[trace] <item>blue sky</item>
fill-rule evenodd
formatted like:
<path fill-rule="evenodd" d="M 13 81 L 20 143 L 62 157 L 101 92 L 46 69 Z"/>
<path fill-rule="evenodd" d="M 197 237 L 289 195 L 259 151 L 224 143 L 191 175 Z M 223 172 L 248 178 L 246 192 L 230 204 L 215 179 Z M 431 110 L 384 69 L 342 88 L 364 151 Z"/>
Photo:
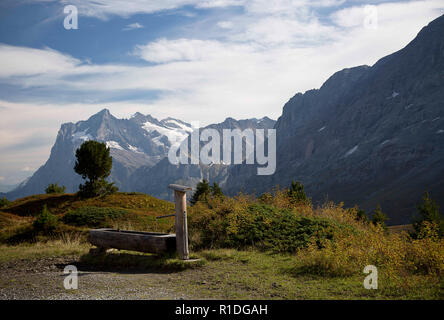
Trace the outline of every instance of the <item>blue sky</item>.
<path fill-rule="evenodd" d="M 320 87 L 327 78 L 340 69 L 365 64 L 372 65 L 380 58 L 402 48 L 429 22 L 444 13 L 443 0 L 403 1 L 285 0 L 138 0 L 129 1 L 109 0 L 3 0 L 0 4 L 0 164 L 0 184 L 14 184 L 28 176 L 46 161 L 61 123 L 83 120 L 107 106 L 117 117 L 128 117 L 137 111 L 160 118 L 173 117 L 188 121 L 199 121 L 202 125 L 222 121 L 227 117 L 244 118 L 269 116 L 276 119 L 281 114 L 283 104 L 296 93 Z M 66 14 L 62 11 L 66 5 L 74 5 L 78 10 L 78 30 L 66 30 L 63 25 Z"/>

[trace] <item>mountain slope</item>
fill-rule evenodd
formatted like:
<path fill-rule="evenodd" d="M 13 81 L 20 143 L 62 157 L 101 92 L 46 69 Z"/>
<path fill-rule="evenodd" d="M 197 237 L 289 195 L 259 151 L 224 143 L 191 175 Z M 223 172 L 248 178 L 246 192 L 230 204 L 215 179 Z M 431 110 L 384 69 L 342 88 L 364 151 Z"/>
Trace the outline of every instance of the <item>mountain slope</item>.
<path fill-rule="evenodd" d="M 116 119 L 108 110 L 104 109 L 87 120 L 75 123 L 67 123 L 62 125 L 59 131 L 48 161 L 34 173 L 32 177 L 23 182 L 14 190 L 5 194 L 8 199 L 14 199 L 29 195 L 43 193 L 48 184 L 57 182 L 67 187 L 67 192 L 75 192 L 82 181 L 81 177 L 75 173 L 73 169 L 75 162 L 75 151 L 85 140 L 93 140 L 104 142 L 110 149 L 113 160 L 113 166 L 109 180 L 115 182 L 121 191 L 152 190 L 144 185 L 146 181 L 155 185 L 162 184 L 166 188 L 168 184 L 175 182 L 178 175 L 183 177 L 182 184 L 194 184 L 196 177 L 202 178 L 201 174 L 187 174 L 188 170 L 184 167 L 173 173 L 167 174 L 164 170 L 173 170 L 167 158 L 168 151 L 173 143 L 185 140 L 194 129 L 190 124 L 170 117 L 160 121 L 149 115 L 135 114 L 129 119 Z M 221 129 L 236 128 L 261 128 L 274 126 L 275 121 L 267 118 L 242 120 L 238 121 L 229 117 L 224 123 L 208 127 Z M 216 172 L 211 174 L 211 178 L 219 175 L 226 177 L 226 166 L 221 170 L 215 168 L 209 169 L 199 166 L 191 169 L 197 172 L 205 171 Z M 164 198 L 168 197 L 168 193 L 160 193 Z M 155 169 L 149 170 L 157 164 Z M 154 191 L 153 194 L 160 195 Z"/>
<path fill-rule="evenodd" d="M 48 160 L 43 166 L 36 171 L 32 177 L 7 194 L 8 199 L 13 199 L 33 194 L 42 193 L 48 184 L 57 182 L 66 186 L 68 192 L 75 192 L 82 180 L 73 170 L 75 159 L 75 151 L 84 141 L 92 139 L 106 143 L 110 148 L 113 159 L 113 166 L 110 178 L 121 190 L 130 190 L 131 183 L 127 180 L 133 172 L 142 165 L 149 167 L 154 165 L 166 156 L 174 138 L 183 139 L 193 130 L 190 124 L 170 118 L 160 121 L 148 115 L 147 116 L 137 113 L 130 119 L 117 119 L 105 109 L 86 120 L 75 123 L 67 123 L 62 125 Z"/>
<path fill-rule="evenodd" d="M 167 188 L 168 184 L 174 183 L 187 185 L 193 187 L 202 179 L 206 179 L 212 183 L 216 182 L 224 186 L 227 178 L 229 166 L 222 164 L 214 164 L 206 165 L 201 163 L 197 164 L 181 164 L 175 165 L 170 163 L 167 157 L 152 167 L 144 166 L 135 171 L 132 177 L 133 187 L 134 191 L 144 192 L 160 198 L 168 199 L 171 195 Z M 272 129 L 277 122 L 267 117 L 260 119 L 256 119 L 236 120 L 232 118 L 227 118 L 224 122 L 207 126 L 200 129 L 214 129 L 218 131 L 222 138 L 224 128 L 229 130 L 238 129 L 242 131 L 246 129 L 251 129 L 255 132 L 256 129 Z M 191 142 L 189 142 L 190 138 L 188 136 L 188 148 L 190 148 Z M 221 143 L 221 151 L 223 147 L 223 143 Z M 205 143 L 201 143 L 201 148 L 204 144 Z"/>
<path fill-rule="evenodd" d="M 374 209 L 378 202 L 390 216 L 392 224 L 409 222 L 415 206 L 424 191 L 428 189 L 443 208 L 444 204 L 444 27 L 444 15 L 424 27 L 412 42 L 403 49 L 380 60 L 373 67 L 363 66 L 342 70 L 327 80 L 320 89 L 297 94 L 287 102 L 275 127 L 277 131 L 277 170 L 273 176 L 254 176 L 254 168 L 236 165 L 230 171 L 227 183 L 231 194 L 240 190 L 264 192 L 274 185 L 288 186 L 292 180 L 299 180 L 303 182 L 309 195 L 318 203 L 327 199 L 341 201 L 350 206 L 357 204 L 368 211 Z"/>

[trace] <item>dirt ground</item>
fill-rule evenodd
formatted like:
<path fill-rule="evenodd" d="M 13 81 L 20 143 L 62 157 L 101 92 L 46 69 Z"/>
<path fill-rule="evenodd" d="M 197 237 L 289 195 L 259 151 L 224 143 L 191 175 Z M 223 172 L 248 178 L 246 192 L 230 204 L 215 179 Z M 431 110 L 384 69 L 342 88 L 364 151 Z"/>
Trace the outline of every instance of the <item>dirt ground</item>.
<path fill-rule="evenodd" d="M 195 299 L 200 297 L 195 297 L 186 292 L 180 292 L 181 290 L 170 285 L 178 277 L 185 276 L 194 270 L 170 273 L 162 273 L 137 271 L 127 272 L 115 272 L 87 270 L 82 270 L 82 266 L 78 266 L 78 290 L 65 290 L 64 285 L 64 280 L 67 275 L 63 273 L 65 265 L 77 265 L 78 257 L 73 256 L 30 260 L 18 260 L 0 264 L 0 299 L 24 299 L 28 300 L 39 299 L 49 300 L 54 299 L 147 299 Z"/>

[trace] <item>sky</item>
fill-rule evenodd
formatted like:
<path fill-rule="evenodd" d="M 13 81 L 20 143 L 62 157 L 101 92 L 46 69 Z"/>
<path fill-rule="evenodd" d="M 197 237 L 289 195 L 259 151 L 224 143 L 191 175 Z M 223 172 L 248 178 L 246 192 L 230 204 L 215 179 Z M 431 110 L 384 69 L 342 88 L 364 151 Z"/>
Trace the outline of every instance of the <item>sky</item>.
<path fill-rule="evenodd" d="M 137 111 L 159 118 L 173 117 L 190 122 L 196 121 L 203 125 L 219 122 L 230 116 L 237 119 L 269 117 L 276 119 L 281 115 L 283 105 L 296 93 L 319 87 L 335 72 L 345 68 L 366 64 L 371 66 L 380 58 L 396 51 L 408 44 L 425 25 L 444 13 L 444 0 L 409 1 L 383 0 L 364 1 L 326 0 L 147 0 L 120 1 L 116 0 L 1 0 L 0 8 L 0 185 L 16 184 L 29 176 L 47 161 L 61 123 L 82 121 L 106 107 L 117 117 L 128 118 Z M 72 11 L 65 11 L 66 6 L 74 6 L 77 12 L 77 28 L 65 28 L 66 24 L 73 26 Z"/>

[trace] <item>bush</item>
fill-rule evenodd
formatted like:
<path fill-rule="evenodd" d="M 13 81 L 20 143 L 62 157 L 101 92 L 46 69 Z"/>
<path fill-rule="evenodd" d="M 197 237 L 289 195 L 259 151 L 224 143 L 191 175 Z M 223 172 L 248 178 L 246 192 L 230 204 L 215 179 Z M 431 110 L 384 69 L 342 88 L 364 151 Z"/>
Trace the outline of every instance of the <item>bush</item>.
<path fill-rule="evenodd" d="M 442 238 L 444 235 L 444 220 L 439 213 L 439 209 L 435 201 L 431 199 L 431 198 L 428 192 L 425 192 L 423 196 L 423 202 L 417 206 L 419 216 L 413 224 L 415 231 L 414 237 L 419 238 L 432 237 L 437 237 Z"/>
<path fill-rule="evenodd" d="M 42 212 L 37 216 L 35 222 L 34 220 L 33 226 L 34 230 L 38 232 L 42 232 L 46 234 L 50 233 L 55 230 L 58 225 L 58 217 L 54 215 L 48 210 L 46 205 L 44 205 Z"/>
<path fill-rule="evenodd" d="M 380 225 L 385 229 L 386 229 L 386 225 L 385 223 L 388 219 L 387 215 L 384 213 L 383 213 L 380 205 L 378 205 L 373 214 L 372 219 L 372 223 L 375 225 Z"/>
<path fill-rule="evenodd" d="M 209 184 L 207 180 L 203 179 L 202 181 L 198 183 L 196 187 L 196 191 L 193 194 L 190 200 L 190 205 L 195 205 L 198 201 L 207 200 L 211 192 L 211 189 Z"/>
<path fill-rule="evenodd" d="M 345 236 L 339 236 L 334 241 L 326 242 L 324 248 L 320 249 L 317 244 L 312 244 L 297 253 L 297 265 L 293 271 L 295 273 L 309 273 L 323 276 L 340 277 L 362 274 L 363 268 L 367 265 L 375 265 L 384 279 L 400 284 L 406 281 L 406 274 L 444 275 L 444 240 L 433 241 L 429 238 L 418 240 L 412 240 L 406 233 L 387 234 L 381 225 L 369 225 L 368 229 L 362 230 L 360 234 L 351 233 Z"/>
<path fill-rule="evenodd" d="M 239 248 L 253 247 L 263 250 L 271 250 L 277 252 L 295 252 L 297 249 L 308 245 L 313 237 L 319 240 L 318 244 L 325 240 L 332 240 L 335 233 L 346 228 L 333 220 L 317 217 L 305 217 L 294 213 L 287 209 L 283 209 L 260 203 L 250 203 L 245 199 L 236 200 L 232 199 L 211 199 L 209 205 L 198 203 L 190 215 L 190 229 L 192 245 L 198 248 L 212 248 L 216 247 Z"/>
<path fill-rule="evenodd" d="M 287 195 L 290 201 L 293 205 L 302 204 L 306 204 L 310 203 L 310 199 L 306 196 L 304 189 L 304 187 L 301 182 L 296 182 L 292 181 L 290 188 L 287 191 Z"/>
<path fill-rule="evenodd" d="M 96 228 L 112 227 L 112 222 L 128 214 L 129 212 L 128 210 L 115 208 L 91 207 L 82 207 L 69 212 L 64 215 L 62 219 L 65 224 L 77 226 L 86 226 Z"/>
<path fill-rule="evenodd" d="M 47 188 L 45 190 L 46 194 L 61 194 L 65 193 L 66 187 L 64 186 L 59 186 L 58 183 L 54 183 L 56 184 L 49 184 Z"/>
<path fill-rule="evenodd" d="M 9 205 L 10 203 L 10 201 L 5 198 L 7 197 L 4 197 L 0 199 L 0 208 L 2 208 Z"/>
<path fill-rule="evenodd" d="M 220 187 L 215 181 L 212 186 L 210 186 L 208 181 L 204 179 L 196 185 L 196 190 L 190 199 L 190 203 L 193 207 L 198 201 L 201 201 L 208 202 L 208 199 L 212 197 L 223 197 L 224 195 L 221 188 Z"/>
<path fill-rule="evenodd" d="M 211 187 L 210 186 L 211 193 L 213 197 L 223 197 L 224 195 L 221 188 L 220 187 L 215 181 Z"/>

